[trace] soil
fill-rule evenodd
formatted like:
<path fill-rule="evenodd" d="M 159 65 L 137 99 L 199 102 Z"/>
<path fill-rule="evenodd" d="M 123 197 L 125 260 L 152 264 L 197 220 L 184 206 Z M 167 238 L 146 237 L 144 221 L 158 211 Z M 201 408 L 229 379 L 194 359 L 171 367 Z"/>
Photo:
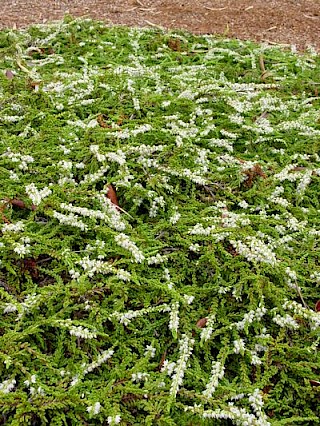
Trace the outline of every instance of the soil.
<path fill-rule="evenodd" d="M 166 28 L 182 28 L 197 34 L 206 33 L 215 33 L 231 37 L 291 45 L 296 45 L 298 49 L 302 50 L 311 45 L 319 52 L 320 48 L 320 0 L 126 0 L 15 0 L 7 1 L 1 0 L 0 28 L 9 27 L 25 27 L 32 23 L 41 23 L 62 18 L 65 13 L 69 13 L 74 16 L 86 16 L 105 21 L 110 23 L 133 26 L 160 26 Z"/>

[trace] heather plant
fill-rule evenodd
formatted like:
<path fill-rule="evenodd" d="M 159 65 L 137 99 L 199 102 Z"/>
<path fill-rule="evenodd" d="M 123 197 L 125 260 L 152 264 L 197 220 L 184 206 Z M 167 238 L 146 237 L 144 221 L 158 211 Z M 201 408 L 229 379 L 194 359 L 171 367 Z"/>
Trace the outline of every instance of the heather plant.
<path fill-rule="evenodd" d="M 0 398 L 1 424 L 10 425 L 258 425 L 313 425 L 319 423 L 319 340 L 319 241 L 320 139 L 319 56 L 312 50 L 303 54 L 287 48 L 156 29 L 132 29 L 110 26 L 89 20 L 66 17 L 64 21 L 21 29 L 0 31 L 0 249 L 1 369 Z"/>

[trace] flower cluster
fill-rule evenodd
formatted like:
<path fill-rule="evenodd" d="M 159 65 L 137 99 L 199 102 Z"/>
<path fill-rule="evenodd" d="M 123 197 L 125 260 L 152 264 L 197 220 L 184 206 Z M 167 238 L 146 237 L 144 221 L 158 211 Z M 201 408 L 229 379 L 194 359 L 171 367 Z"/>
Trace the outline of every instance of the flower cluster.
<path fill-rule="evenodd" d="M 233 342 L 234 346 L 234 353 L 239 354 L 239 353 L 243 354 L 245 350 L 245 343 L 243 339 L 238 339 Z"/>
<path fill-rule="evenodd" d="M 16 153 L 12 152 L 11 148 L 9 147 L 8 146 L 6 152 L 1 156 L 4 157 L 8 158 L 14 163 L 19 163 L 18 168 L 23 171 L 27 171 L 29 167 L 29 163 L 30 164 L 34 162 L 34 158 L 30 155 L 25 155 L 18 153 Z"/>
<path fill-rule="evenodd" d="M 127 325 L 132 321 L 132 319 L 138 318 L 143 316 L 149 313 L 156 312 L 167 312 L 171 310 L 169 306 L 166 304 L 148 308 L 144 308 L 140 310 L 133 311 L 133 310 L 123 313 L 117 312 L 113 312 L 109 317 L 110 319 L 115 318 L 122 324 Z"/>
<path fill-rule="evenodd" d="M 105 262 L 99 259 L 91 259 L 87 256 L 76 262 L 83 268 L 83 269 L 88 276 L 91 277 L 95 274 L 97 273 L 101 273 L 106 274 L 111 273 L 115 270 L 114 269 L 108 262 Z M 74 273 L 70 273 L 73 274 L 74 276 Z"/>
<path fill-rule="evenodd" d="M 32 184 L 26 186 L 26 192 L 29 197 L 33 203 L 34 205 L 38 206 L 45 197 L 49 196 L 52 192 L 50 188 L 46 187 L 40 190 L 38 190 L 34 183 L 30 183 Z"/>
<path fill-rule="evenodd" d="M 67 225 L 78 228 L 83 231 L 86 231 L 88 228 L 88 226 L 80 220 L 78 216 L 73 213 L 71 213 L 68 215 L 63 214 L 54 210 L 53 213 L 53 217 L 57 219 L 61 224 Z"/>
<path fill-rule="evenodd" d="M 132 381 L 137 383 L 139 382 L 148 381 L 150 374 L 146 373 L 143 373 L 139 372 L 137 373 L 133 373 L 131 377 Z"/>
<path fill-rule="evenodd" d="M 114 350 L 111 349 L 104 351 L 100 354 L 96 360 L 84 368 L 83 373 L 84 375 L 89 373 L 93 371 L 95 369 L 99 367 L 109 359 L 111 358 L 114 353 Z"/>
<path fill-rule="evenodd" d="M 16 233 L 24 231 L 25 226 L 23 222 L 21 221 L 19 221 L 15 223 L 5 223 L 2 227 L 1 229 L 2 233 Z"/>
<path fill-rule="evenodd" d="M 183 382 L 183 379 L 187 365 L 188 360 L 191 355 L 193 350 L 194 340 L 185 335 L 184 334 L 179 342 L 179 358 L 175 366 L 170 391 L 170 395 L 175 399 L 179 389 Z"/>
<path fill-rule="evenodd" d="M 127 250 L 131 253 L 135 262 L 140 263 L 145 259 L 145 257 L 141 250 L 137 247 L 135 243 L 131 241 L 129 237 L 125 234 L 123 233 L 119 233 L 119 234 L 115 236 L 115 240 L 118 245 Z"/>
<path fill-rule="evenodd" d="M 95 415 L 99 414 L 99 413 L 101 409 L 101 405 L 99 401 L 97 401 L 94 405 L 90 406 L 87 407 L 87 412 L 93 415 Z"/>
<path fill-rule="evenodd" d="M 31 241 L 29 237 L 24 237 L 20 239 L 20 242 L 16 242 L 13 244 L 13 248 L 14 252 L 18 254 L 21 258 L 25 257 L 26 255 L 30 253 L 30 241 Z"/>
<path fill-rule="evenodd" d="M 121 416 L 118 414 L 114 416 L 109 416 L 107 417 L 107 421 L 109 426 L 113 426 L 120 423 L 121 421 Z"/>
<path fill-rule="evenodd" d="M 267 311 L 265 307 L 260 305 L 256 310 L 251 310 L 247 313 L 244 315 L 243 320 L 239 321 L 235 325 L 238 330 L 243 330 L 255 321 L 260 321 Z"/>
<path fill-rule="evenodd" d="M 277 314 L 273 317 L 273 321 L 281 327 L 285 327 L 293 329 L 297 329 L 299 328 L 299 324 L 297 322 L 291 315 L 287 314 L 283 315 L 285 316 L 279 316 L 281 315 Z"/>
<path fill-rule="evenodd" d="M 172 332 L 175 337 L 177 334 L 179 323 L 179 302 L 174 302 L 176 303 L 173 303 L 170 309 L 170 315 L 169 328 Z"/>
<path fill-rule="evenodd" d="M 52 324 L 68 329 L 70 334 L 71 335 L 85 339 L 92 339 L 97 337 L 97 335 L 96 331 L 92 331 L 85 327 L 81 326 L 77 326 L 72 324 L 71 320 L 57 320 Z"/>
<path fill-rule="evenodd" d="M 214 361 L 212 364 L 211 377 L 209 382 L 206 386 L 206 390 L 204 392 L 203 390 L 203 395 L 207 397 L 207 398 L 211 398 L 217 387 L 220 379 L 221 380 L 224 376 L 225 367 L 218 361 Z"/>
<path fill-rule="evenodd" d="M 16 384 L 16 380 L 14 379 L 10 379 L 6 380 L 1 383 L 0 384 L 0 392 L 7 394 L 7 393 L 11 392 L 14 388 Z"/>
<path fill-rule="evenodd" d="M 207 317 L 207 319 L 206 326 L 202 329 L 201 334 L 201 341 L 208 341 L 210 338 L 212 334 L 213 330 L 213 326 L 215 322 L 216 315 L 214 314 L 212 314 Z"/>
<path fill-rule="evenodd" d="M 249 261 L 266 263 L 275 266 L 278 262 L 276 256 L 268 246 L 263 242 L 254 237 L 247 237 L 245 242 L 238 240 L 230 240 L 231 245 L 236 249 L 239 254 L 247 258 Z"/>

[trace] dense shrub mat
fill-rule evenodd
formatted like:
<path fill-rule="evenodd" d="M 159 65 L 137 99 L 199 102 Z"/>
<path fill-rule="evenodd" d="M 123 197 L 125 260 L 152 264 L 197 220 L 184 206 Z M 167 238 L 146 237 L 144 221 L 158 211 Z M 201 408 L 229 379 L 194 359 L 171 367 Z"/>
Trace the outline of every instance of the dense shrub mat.
<path fill-rule="evenodd" d="M 62 22 L 15 31 L 9 29 L 0 33 L 0 172 L 1 228 L 0 234 L 1 378 L 0 389 L 1 425 L 114 425 L 250 425 L 317 424 L 319 420 L 319 289 L 320 279 L 319 250 L 320 128 L 319 75 L 320 59 L 313 50 L 301 55 L 289 49 L 205 36 L 197 37 L 180 32 L 109 27 L 97 22 L 67 18 Z"/>

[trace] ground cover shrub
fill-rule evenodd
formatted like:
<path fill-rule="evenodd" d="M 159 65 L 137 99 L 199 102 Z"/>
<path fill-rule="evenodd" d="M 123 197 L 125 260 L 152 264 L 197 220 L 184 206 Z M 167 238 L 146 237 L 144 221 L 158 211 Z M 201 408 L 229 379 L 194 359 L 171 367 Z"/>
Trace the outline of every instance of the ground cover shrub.
<path fill-rule="evenodd" d="M 278 47 L 156 29 L 130 29 L 66 17 L 65 21 L 16 31 L 0 31 L 0 219 L 0 269 L 1 347 L 0 423 L 8 425 L 141 425 L 252 425 L 317 424 L 319 420 L 319 303 L 319 214 L 320 164 L 319 57 L 311 50 L 304 54 Z"/>

